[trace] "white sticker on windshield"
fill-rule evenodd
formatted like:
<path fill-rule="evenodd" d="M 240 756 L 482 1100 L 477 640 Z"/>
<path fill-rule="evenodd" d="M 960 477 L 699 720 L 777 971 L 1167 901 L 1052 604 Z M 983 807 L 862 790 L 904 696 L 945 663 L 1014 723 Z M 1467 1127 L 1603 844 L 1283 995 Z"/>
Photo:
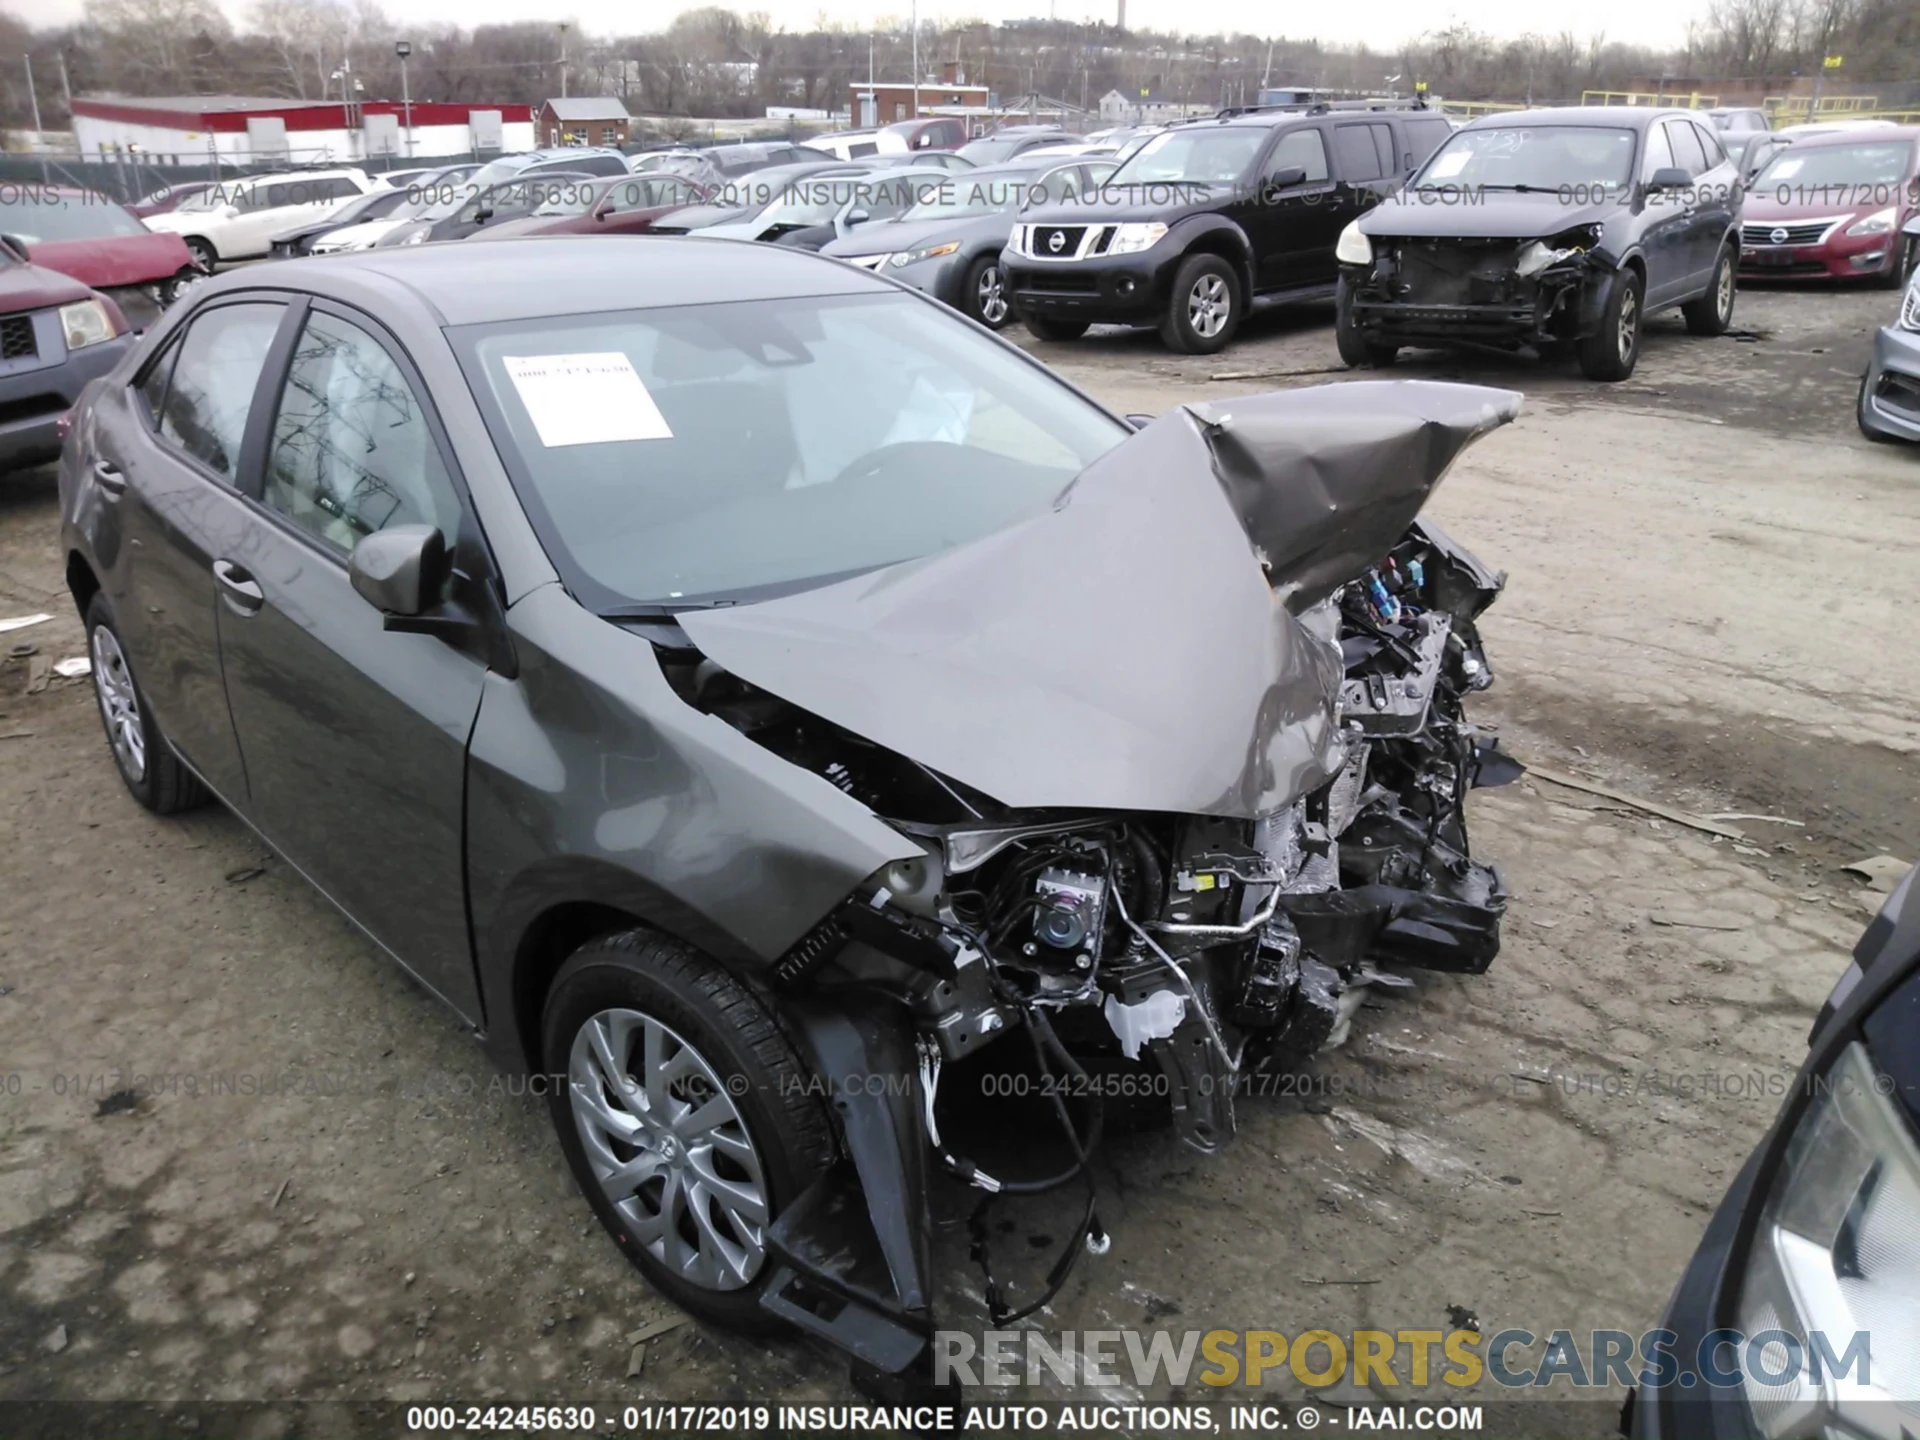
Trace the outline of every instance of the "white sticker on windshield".
<path fill-rule="evenodd" d="M 524 357 L 504 356 L 502 361 L 545 447 L 555 447 L 672 438 L 672 432 L 625 352 L 595 352 Z"/>
<path fill-rule="evenodd" d="M 1769 174 L 1769 179 L 1778 180 L 1788 179 L 1799 173 L 1804 164 L 1804 160 L 1798 157 L 1781 160 L 1773 166 Z"/>
<path fill-rule="evenodd" d="M 1474 156 L 1471 151 L 1463 149 L 1439 157 L 1429 169 L 1425 179 L 1447 179 L 1459 174 Z"/>

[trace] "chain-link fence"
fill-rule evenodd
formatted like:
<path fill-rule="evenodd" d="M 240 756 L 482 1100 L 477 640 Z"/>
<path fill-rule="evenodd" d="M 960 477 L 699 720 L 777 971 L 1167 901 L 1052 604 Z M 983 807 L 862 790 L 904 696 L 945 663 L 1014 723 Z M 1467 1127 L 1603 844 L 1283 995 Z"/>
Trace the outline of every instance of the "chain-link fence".
<path fill-rule="evenodd" d="M 47 185 L 75 187 L 127 205 L 173 186 L 235 180 L 242 177 L 317 167 L 288 165 L 285 157 L 212 157 L 189 164 L 154 164 L 137 155 L 111 154 L 99 156 L 0 154 L 0 185 Z M 468 151 L 446 155 L 408 157 L 389 155 L 325 162 L 323 168 L 358 167 L 371 174 L 480 162 L 494 158 L 499 152 Z"/>

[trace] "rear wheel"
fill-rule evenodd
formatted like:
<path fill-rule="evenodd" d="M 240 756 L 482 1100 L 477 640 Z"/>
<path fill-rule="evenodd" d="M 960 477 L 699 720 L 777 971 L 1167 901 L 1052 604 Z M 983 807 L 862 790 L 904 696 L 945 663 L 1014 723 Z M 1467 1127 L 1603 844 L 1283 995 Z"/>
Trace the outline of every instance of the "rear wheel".
<path fill-rule="evenodd" d="M 563 1152 L 594 1212 L 637 1268 L 681 1306 L 703 1319 L 744 1331 L 778 1328 L 758 1299 L 774 1269 L 764 1246 L 768 1225 L 832 1163 L 833 1147 L 827 1116 L 793 1051 L 757 998 L 722 968 L 669 937 L 638 929 L 590 942 L 564 963 L 546 1000 L 542 1030 L 548 1072 L 566 1071 L 566 1083 L 548 1098 Z"/>
<path fill-rule="evenodd" d="M 966 313 L 981 324 L 996 331 L 1004 327 L 1010 319 L 1010 309 L 997 255 L 987 255 L 977 258 L 969 268 L 964 284 L 963 299 Z"/>
<path fill-rule="evenodd" d="M 1603 381 L 1620 381 L 1630 377 L 1636 365 L 1641 341 L 1643 282 L 1637 271 L 1629 269 L 1617 272 L 1609 297 L 1594 332 L 1578 341 L 1577 354 L 1580 367 L 1586 378 Z"/>
<path fill-rule="evenodd" d="M 1336 346 L 1341 359 L 1346 365 L 1382 368 L 1393 364 L 1400 347 L 1371 340 L 1362 332 L 1353 318 L 1351 295 L 1345 278 L 1339 281 L 1336 298 Z"/>
<path fill-rule="evenodd" d="M 137 802 L 157 814 L 177 813 L 205 803 L 210 795 L 194 774 L 173 754 L 150 710 L 136 680 L 119 638 L 110 606 L 103 594 L 93 597 L 85 616 L 91 674 L 105 730 L 119 775 Z"/>
<path fill-rule="evenodd" d="M 1719 253 L 1707 292 L 1682 305 L 1682 314 L 1690 334 L 1711 337 L 1724 334 L 1730 326 L 1736 297 L 1736 254 L 1730 246 Z"/>
<path fill-rule="evenodd" d="M 1022 321 L 1026 328 L 1038 339 L 1049 342 L 1067 342 L 1080 338 L 1088 328 L 1088 321 L 1069 321 L 1022 315 Z"/>
<path fill-rule="evenodd" d="M 1240 323 L 1242 302 L 1239 279 L 1232 266 L 1218 255 L 1201 254 L 1188 257 L 1177 268 L 1169 295 L 1168 307 L 1160 332 L 1168 347 L 1183 354 L 1215 354 L 1228 344 Z"/>

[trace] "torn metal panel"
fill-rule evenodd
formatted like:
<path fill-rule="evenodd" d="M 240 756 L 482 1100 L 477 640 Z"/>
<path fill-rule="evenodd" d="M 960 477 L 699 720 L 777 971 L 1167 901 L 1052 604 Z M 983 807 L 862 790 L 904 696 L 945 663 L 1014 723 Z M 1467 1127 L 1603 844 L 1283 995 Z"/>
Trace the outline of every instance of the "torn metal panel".
<path fill-rule="evenodd" d="M 1461 449 L 1518 412 L 1513 392 L 1427 382 L 1380 382 L 1328 387 L 1174 410 L 1088 466 L 1049 514 L 947 552 L 785 598 L 682 615 L 685 632 L 709 659 L 752 684 L 1015 808 L 1133 809 L 1251 819 L 1272 812 L 1336 775 L 1347 757 L 1334 712 L 1343 669 L 1337 647 L 1305 630 L 1293 616 L 1392 548 Z"/>

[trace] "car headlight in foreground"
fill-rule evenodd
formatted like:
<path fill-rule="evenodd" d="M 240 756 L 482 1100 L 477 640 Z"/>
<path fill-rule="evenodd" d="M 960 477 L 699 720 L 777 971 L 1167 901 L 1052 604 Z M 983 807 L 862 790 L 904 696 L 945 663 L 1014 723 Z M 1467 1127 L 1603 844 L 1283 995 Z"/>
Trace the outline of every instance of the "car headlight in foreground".
<path fill-rule="evenodd" d="M 1142 252 L 1149 249 L 1165 236 L 1168 226 L 1160 222 L 1138 222 L 1118 225 L 1105 253 L 1109 255 L 1117 255 Z"/>
<path fill-rule="evenodd" d="M 1826 1075 L 1809 1081 L 1815 1095 L 1794 1131 L 1754 1236 L 1740 1295 L 1737 1326 L 1756 1340 L 1771 1334 L 1769 1367 L 1749 1365 L 1744 1384 L 1754 1423 L 1769 1439 L 1806 1434 L 1889 1436 L 1920 1428 L 1920 1406 L 1905 1398 L 1906 1426 L 1896 1426 L 1892 1384 L 1910 1382 L 1920 1358 L 1920 1146 L 1889 1095 L 1893 1088 L 1858 1041 L 1847 1048 Z M 1865 1363 L 1850 1363 L 1846 1352 L 1860 1334 L 1872 1337 Z"/>
<path fill-rule="evenodd" d="M 1864 236 L 1888 233 L 1895 227 L 1897 217 L 1894 208 L 1888 207 L 1863 218 L 1848 226 L 1845 233 L 1849 236 Z"/>
<path fill-rule="evenodd" d="M 118 332 L 114 319 L 100 299 L 87 299 L 62 306 L 59 311 L 65 344 L 69 352 L 78 350 L 113 339 Z"/>
<path fill-rule="evenodd" d="M 1349 264 L 1370 264 L 1374 258 L 1371 241 L 1361 233 L 1358 220 L 1349 223 L 1341 233 L 1336 246 L 1336 258 L 1339 262 Z"/>
<path fill-rule="evenodd" d="M 1916 276 L 1906 290 L 1898 319 L 1898 327 L 1911 331 L 1920 331 L 1920 274 Z"/>
<path fill-rule="evenodd" d="M 888 265 L 898 268 L 954 253 L 960 248 L 960 242 L 956 241 L 922 247 L 914 250 L 892 253 L 888 259 Z"/>

